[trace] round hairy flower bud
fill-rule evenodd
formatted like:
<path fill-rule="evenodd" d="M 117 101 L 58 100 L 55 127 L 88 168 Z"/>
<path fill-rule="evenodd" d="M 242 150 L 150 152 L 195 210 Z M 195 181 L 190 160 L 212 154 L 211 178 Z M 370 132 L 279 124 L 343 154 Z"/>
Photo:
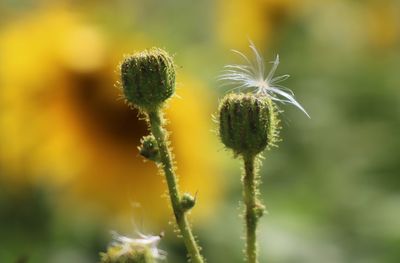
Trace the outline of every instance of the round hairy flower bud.
<path fill-rule="evenodd" d="M 196 202 L 196 197 L 194 197 L 188 193 L 184 193 L 181 198 L 180 204 L 181 202 L 181 207 L 183 210 L 185 212 L 189 210 L 194 207 L 194 206 Z"/>
<path fill-rule="evenodd" d="M 219 134 L 222 141 L 225 146 L 233 150 L 235 154 L 250 155 L 255 155 L 260 153 L 268 146 L 272 146 L 276 140 L 277 134 L 277 113 L 272 102 L 268 97 L 262 96 L 260 97 L 254 94 L 249 93 L 245 94 L 229 94 L 224 97 L 219 106 Z"/>
<path fill-rule="evenodd" d="M 141 146 L 138 147 L 139 151 L 140 154 L 147 159 L 150 160 L 157 162 L 161 161 L 160 160 L 160 155 L 159 150 L 155 137 L 152 135 L 147 135 L 149 136 L 144 136 L 141 140 Z"/>
<path fill-rule="evenodd" d="M 155 109 L 161 106 L 167 99 L 173 95 L 175 88 L 175 69 L 172 57 L 164 50 L 157 48 L 152 48 L 152 49 L 137 53 L 127 57 L 123 61 L 120 67 L 121 73 L 121 79 L 123 92 L 126 99 L 129 103 L 139 108 L 147 111 Z"/>

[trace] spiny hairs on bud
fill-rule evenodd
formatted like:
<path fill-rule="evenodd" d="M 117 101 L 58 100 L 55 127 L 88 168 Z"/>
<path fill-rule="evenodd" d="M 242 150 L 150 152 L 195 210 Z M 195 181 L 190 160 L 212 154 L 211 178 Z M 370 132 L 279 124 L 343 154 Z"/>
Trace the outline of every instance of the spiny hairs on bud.
<path fill-rule="evenodd" d="M 270 98 L 250 93 L 242 93 L 236 94 L 232 93 L 226 95 L 221 102 L 219 108 L 219 135 L 224 145 L 228 148 L 232 149 L 236 155 L 247 155 L 254 156 L 262 152 L 265 148 L 274 146 L 278 139 L 279 127 L 279 122 L 276 107 L 273 103 Z"/>
<path fill-rule="evenodd" d="M 142 110 L 149 111 L 154 110 L 162 106 L 164 102 L 174 94 L 175 88 L 175 68 L 172 57 L 167 52 L 162 49 L 156 48 L 150 48 L 152 49 L 136 53 L 125 58 L 120 65 L 122 90 L 125 98 L 128 103 Z"/>

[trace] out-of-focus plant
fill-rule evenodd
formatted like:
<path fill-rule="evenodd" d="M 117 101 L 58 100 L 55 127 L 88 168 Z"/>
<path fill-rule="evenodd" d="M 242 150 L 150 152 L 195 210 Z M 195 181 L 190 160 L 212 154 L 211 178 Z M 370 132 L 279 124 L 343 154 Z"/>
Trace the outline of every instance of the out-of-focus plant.
<path fill-rule="evenodd" d="M 118 235 L 117 233 L 113 233 L 114 237 L 113 243 L 107 250 L 107 252 L 100 254 L 101 260 L 102 263 L 153 263 L 157 261 L 155 260 L 161 259 L 161 260 L 165 259 L 165 252 L 157 248 L 157 246 L 162 236 L 163 235 L 155 236 L 149 236 L 139 233 L 139 238 L 134 239 L 129 237 Z"/>
<path fill-rule="evenodd" d="M 301 1 L 295 0 L 219 0 L 217 6 L 219 23 L 217 25 L 218 33 L 217 37 L 224 46 L 228 48 L 234 46 L 240 49 L 247 46 L 247 38 L 251 39 L 255 42 L 262 46 L 270 45 L 274 36 L 274 32 L 280 28 L 287 18 L 294 15 L 303 4 Z"/>

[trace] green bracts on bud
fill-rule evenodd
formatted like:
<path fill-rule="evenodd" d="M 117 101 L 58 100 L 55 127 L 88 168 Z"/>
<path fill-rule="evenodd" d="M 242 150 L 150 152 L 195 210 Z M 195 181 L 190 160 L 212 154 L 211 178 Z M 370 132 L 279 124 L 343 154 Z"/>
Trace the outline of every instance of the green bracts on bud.
<path fill-rule="evenodd" d="M 128 103 L 139 108 L 147 111 L 151 111 L 158 108 L 169 98 L 173 95 L 175 88 L 175 69 L 172 57 L 164 50 L 157 48 L 152 48 L 152 49 L 137 53 L 127 57 L 123 61 L 120 67 L 123 93 Z"/>
<path fill-rule="evenodd" d="M 234 94 L 232 93 L 225 96 L 221 102 L 219 108 L 219 134 L 222 141 L 225 146 L 233 150 L 235 154 L 254 156 L 262 152 L 268 146 L 272 146 L 276 142 L 278 122 L 276 109 L 271 100 L 267 97 L 260 97 L 252 93 L 242 94 Z"/>

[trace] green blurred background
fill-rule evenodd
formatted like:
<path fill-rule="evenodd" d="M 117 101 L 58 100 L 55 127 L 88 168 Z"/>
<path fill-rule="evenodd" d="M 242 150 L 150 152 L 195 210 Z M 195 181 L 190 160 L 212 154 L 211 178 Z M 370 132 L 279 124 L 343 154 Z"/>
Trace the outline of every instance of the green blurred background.
<path fill-rule="evenodd" d="M 172 100 L 168 109 L 169 127 L 181 178 L 182 190 L 198 194 L 198 203 L 191 217 L 208 262 L 243 262 L 243 225 L 240 217 L 241 209 L 240 164 L 217 140 L 211 116 L 216 110 L 219 98 L 226 92 L 216 80 L 224 65 L 241 61 L 228 50 L 237 49 L 250 56 L 247 39 L 252 39 L 269 62 L 278 52 L 282 61 L 277 73 L 292 75 L 285 85 L 294 91 L 298 100 L 312 116 L 310 120 L 293 107 L 284 106 L 281 146 L 266 153 L 262 171 L 262 197 L 270 213 L 261 220 L 259 232 L 261 262 L 308 263 L 383 263 L 400 262 L 400 70 L 400 2 L 393 0 L 336 0 L 228 0 L 180 1 L 176 0 L 60 1 L 3 0 L 0 6 L 0 262 L 79 262 L 97 262 L 99 252 L 105 250 L 111 239 L 110 229 L 133 237 L 137 231 L 155 235 L 163 231 L 167 232 L 159 247 L 168 252 L 168 262 L 185 262 L 183 243 L 174 234 L 163 183 L 152 163 L 143 162 L 136 149 L 141 137 L 146 134 L 146 125 L 119 98 L 117 66 L 123 55 L 154 46 L 162 47 L 174 54 L 178 69 L 178 97 Z"/>

